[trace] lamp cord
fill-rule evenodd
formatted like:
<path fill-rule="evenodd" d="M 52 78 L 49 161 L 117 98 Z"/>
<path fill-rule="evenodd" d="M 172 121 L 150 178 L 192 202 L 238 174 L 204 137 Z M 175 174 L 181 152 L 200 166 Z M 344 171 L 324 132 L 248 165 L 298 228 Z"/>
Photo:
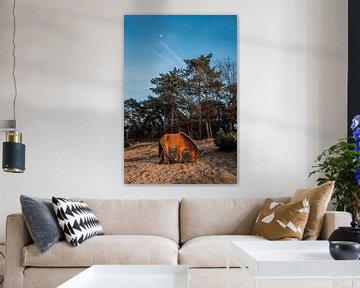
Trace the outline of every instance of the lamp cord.
<path fill-rule="evenodd" d="M 16 62 L 15 50 L 16 48 L 15 40 L 16 30 L 16 19 L 15 12 L 16 4 L 16 0 L 13 0 L 13 7 L 12 11 L 13 21 L 13 31 L 12 40 L 13 48 L 12 52 L 13 60 L 13 65 L 12 74 L 14 86 L 14 91 L 15 91 L 13 103 L 13 118 L 15 122 L 15 131 L 16 129 L 16 110 L 17 90 L 17 86 L 15 74 Z"/>

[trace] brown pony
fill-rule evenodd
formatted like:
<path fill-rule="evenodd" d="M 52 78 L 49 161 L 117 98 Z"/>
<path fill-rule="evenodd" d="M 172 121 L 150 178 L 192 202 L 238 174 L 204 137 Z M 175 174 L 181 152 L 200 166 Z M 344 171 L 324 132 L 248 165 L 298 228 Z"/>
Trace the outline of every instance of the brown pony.
<path fill-rule="evenodd" d="M 164 154 L 168 159 L 171 165 L 174 161 L 170 156 L 170 148 L 176 149 L 176 156 L 175 161 L 182 162 L 183 160 L 183 155 L 185 150 L 189 148 L 190 160 L 195 162 L 198 154 L 198 149 L 195 143 L 189 136 L 182 132 L 174 134 L 166 134 L 161 137 L 159 141 L 159 157 L 160 159 L 159 164 L 162 164 L 164 161 Z"/>

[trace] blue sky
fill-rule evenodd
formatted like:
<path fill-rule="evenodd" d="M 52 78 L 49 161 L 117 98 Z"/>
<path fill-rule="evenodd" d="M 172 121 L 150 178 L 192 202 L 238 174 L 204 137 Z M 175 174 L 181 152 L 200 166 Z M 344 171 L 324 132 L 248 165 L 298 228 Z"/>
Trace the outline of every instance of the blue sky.
<path fill-rule="evenodd" d="M 144 100 L 151 94 L 150 87 L 152 87 L 150 80 L 161 73 L 165 73 L 174 68 L 186 67 L 183 59 L 195 58 L 201 55 L 213 54 L 213 61 L 226 57 L 237 61 L 237 15 L 124 15 L 124 73 L 125 99 L 134 98 L 138 100 Z"/>

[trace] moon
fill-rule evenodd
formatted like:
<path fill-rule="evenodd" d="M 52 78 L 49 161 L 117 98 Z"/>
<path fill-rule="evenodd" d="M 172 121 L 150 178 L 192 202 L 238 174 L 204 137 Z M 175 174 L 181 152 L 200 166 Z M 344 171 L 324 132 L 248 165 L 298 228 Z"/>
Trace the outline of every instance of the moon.
<path fill-rule="evenodd" d="M 163 36 L 163 34 L 159 34 L 159 37 L 162 38 Z"/>

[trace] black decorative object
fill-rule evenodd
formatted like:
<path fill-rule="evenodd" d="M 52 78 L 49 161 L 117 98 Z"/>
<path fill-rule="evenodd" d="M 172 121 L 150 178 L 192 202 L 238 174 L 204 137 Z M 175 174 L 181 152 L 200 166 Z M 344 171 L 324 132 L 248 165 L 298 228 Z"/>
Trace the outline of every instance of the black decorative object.
<path fill-rule="evenodd" d="M 329 246 L 329 250 L 332 257 L 336 260 L 358 260 L 360 256 L 360 244 L 356 242 L 342 241 L 332 241 Z"/>
<path fill-rule="evenodd" d="M 360 244 L 360 227 L 356 221 L 353 221 L 349 224 L 351 225 L 350 227 L 344 226 L 337 229 L 333 231 L 329 238 L 329 241 L 345 241 L 356 242 Z"/>

